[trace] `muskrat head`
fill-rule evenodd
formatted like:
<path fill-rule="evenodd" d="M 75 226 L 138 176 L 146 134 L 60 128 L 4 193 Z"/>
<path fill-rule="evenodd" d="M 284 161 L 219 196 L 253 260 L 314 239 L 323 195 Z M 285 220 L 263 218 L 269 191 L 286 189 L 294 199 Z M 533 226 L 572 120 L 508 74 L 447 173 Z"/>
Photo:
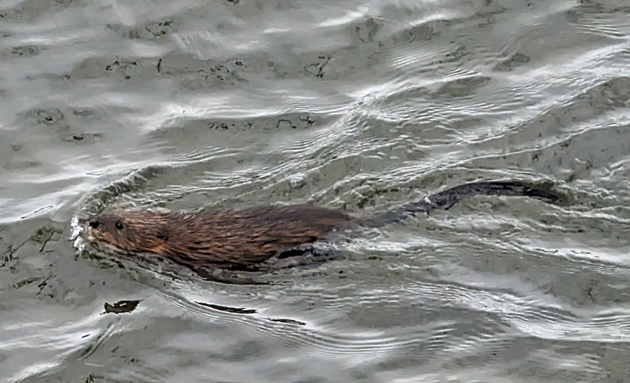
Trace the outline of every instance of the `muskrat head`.
<path fill-rule="evenodd" d="M 167 235 L 164 230 L 165 225 L 159 213 L 144 211 L 118 211 L 120 212 L 105 213 L 94 216 L 88 221 L 88 235 L 91 242 L 108 245 L 119 251 L 128 252 L 142 252 L 162 254 Z"/>

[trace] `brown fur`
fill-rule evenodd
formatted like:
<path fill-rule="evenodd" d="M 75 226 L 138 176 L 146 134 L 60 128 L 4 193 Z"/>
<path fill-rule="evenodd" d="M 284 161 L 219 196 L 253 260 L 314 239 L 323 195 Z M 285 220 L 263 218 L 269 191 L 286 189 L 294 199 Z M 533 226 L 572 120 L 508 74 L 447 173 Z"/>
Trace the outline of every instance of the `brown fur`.
<path fill-rule="evenodd" d="M 213 267 L 242 268 L 255 268 L 256 265 L 288 250 L 326 238 L 330 233 L 353 226 L 354 217 L 342 211 L 307 205 L 294 205 L 283 207 L 270 206 L 239 211 L 204 211 L 197 213 L 160 213 L 149 211 L 137 211 L 129 210 L 97 215 L 91 219 L 88 228 L 89 235 L 98 242 L 103 242 L 112 246 L 119 251 L 130 253 L 149 253 L 156 254 L 193 269 Z"/>

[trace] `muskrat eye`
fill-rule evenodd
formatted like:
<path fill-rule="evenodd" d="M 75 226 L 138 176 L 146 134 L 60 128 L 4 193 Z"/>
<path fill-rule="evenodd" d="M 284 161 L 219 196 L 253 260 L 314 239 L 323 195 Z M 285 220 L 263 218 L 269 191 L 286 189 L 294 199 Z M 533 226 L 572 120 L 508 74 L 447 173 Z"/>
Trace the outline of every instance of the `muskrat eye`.
<path fill-rule="evenodd" d="M 115 224 L 116 229 L 121 230 L 124 228 L 123 223 L 121 221 L 117 221 Z"/>
<path fill-rule="evenodd" d="M 99 222 L 96 220 L 90 220 L 89 222 L 89 226 L 95 229 L 99 226 Z"/>

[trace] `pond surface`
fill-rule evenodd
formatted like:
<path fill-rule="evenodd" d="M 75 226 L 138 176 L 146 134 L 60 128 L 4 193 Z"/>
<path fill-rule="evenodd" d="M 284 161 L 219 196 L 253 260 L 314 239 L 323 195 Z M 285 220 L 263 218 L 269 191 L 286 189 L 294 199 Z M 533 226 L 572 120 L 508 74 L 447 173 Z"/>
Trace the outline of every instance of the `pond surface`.
<path fill-rule="evenodd" d="M 630 8 L 626 0 L 314 1 L 270 0 L 163 1 L 0 0 L 0 370 L 5 382 L 625 382 L 630 374 L 630 135 Z M 202 281 L 189 274 L 158 272 L 82 250 L 71 225 L 102 209 L 119 206 L 174 210 L 220 209 L 307 202 L 364 213 L 400 205 L 465 182 L 494 179 L 553 182 L 571 203 L 559 205 L 527 198 L 477 197 L 451 208 L 372 231 L 339 246 L 341 258 L 315 267 L 284 270 L 264 276 L 265 285 L 239 285 Z"/>

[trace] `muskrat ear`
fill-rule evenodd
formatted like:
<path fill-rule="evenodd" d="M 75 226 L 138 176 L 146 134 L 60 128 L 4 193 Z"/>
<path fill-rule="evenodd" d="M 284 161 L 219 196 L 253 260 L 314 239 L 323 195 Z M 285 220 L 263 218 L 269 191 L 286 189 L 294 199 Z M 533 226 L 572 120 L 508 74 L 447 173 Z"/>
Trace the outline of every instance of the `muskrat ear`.
<path fill-rule="evenodd" d="M 168 236 L 162 233 L 157 234 L 156 236 L 158 239 L 166 241 L 168 238 Z"/>

